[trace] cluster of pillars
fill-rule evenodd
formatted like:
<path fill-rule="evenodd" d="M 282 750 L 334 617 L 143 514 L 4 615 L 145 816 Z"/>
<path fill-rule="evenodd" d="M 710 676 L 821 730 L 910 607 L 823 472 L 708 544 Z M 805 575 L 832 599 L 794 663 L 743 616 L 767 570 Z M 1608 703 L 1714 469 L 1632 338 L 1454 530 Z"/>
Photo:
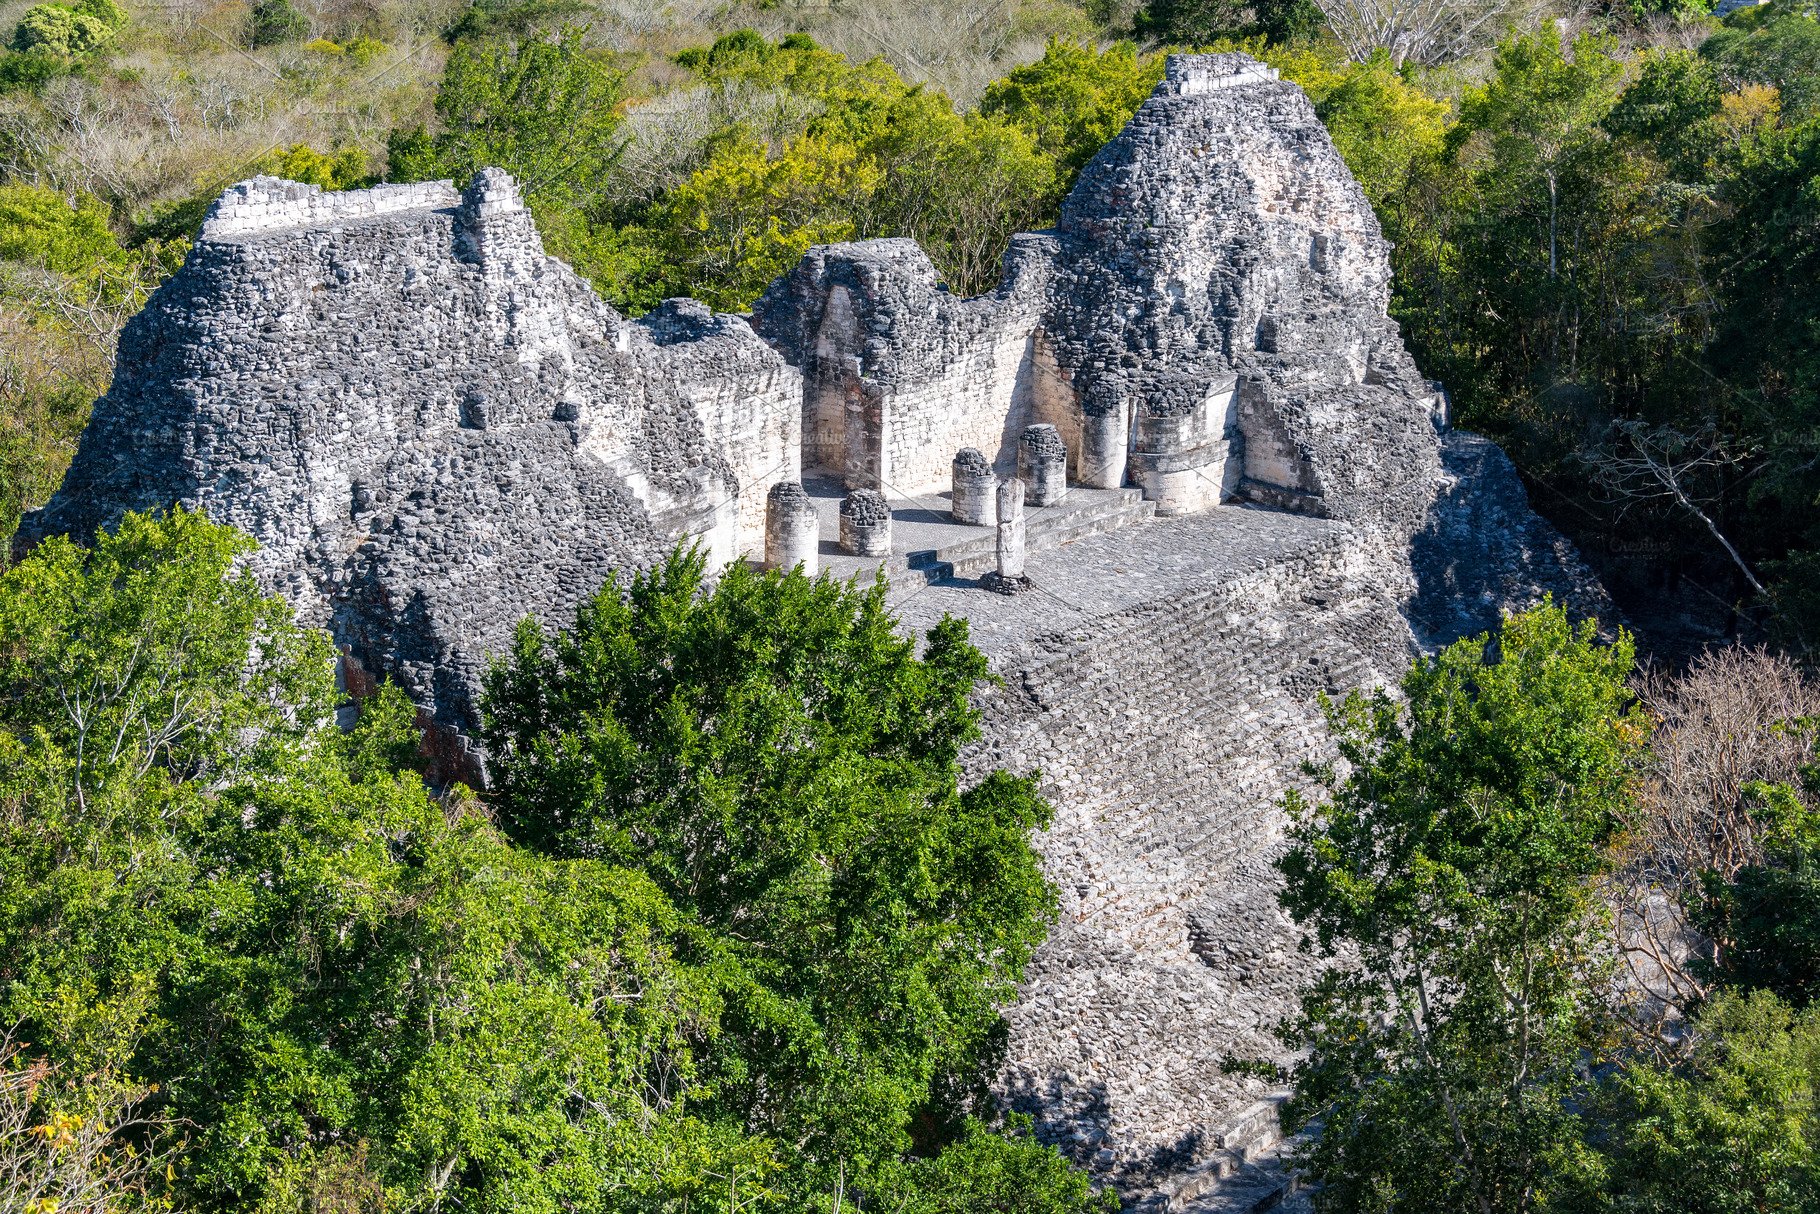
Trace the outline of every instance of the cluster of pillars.
<path fill-rule="evenodd" d="M 1056 427 L 1047 423 L 1028 427 L 1021 437 L 1018 450 L 1018 475 L 1001 482 L 983 453 L 972 447 L 957 452 L 952 469 L 952 517 L 959 523 L 997 527 L 997 572 L 1002 583 L 1023 579 L 1026 549 L 1024 505 L 1039 507 L 1059 504 L 1067 496 L 1067 447 Z"/>
<path fill-rule="evenodd" d="M 1018 475 L 1001 481 L 982 452 L 972 447 L 960 450 L 953 461 L 951 515 L 959 523 L 997 528 L 997 571 L 1001 580 L 1023 579 L 1026 547 L 1024 507 L 1058 505 L 1067 495 L 1067 447 L 1055 425 L 1041 424 L 1027 427 L 1018 444 Z M 771 487 L 767 502 L 765 557 L 767 567 L 786 570 L 800 567 L 807 576 L 819 572 L 820 522 L 813 502 L 800 482 L 782 482 Z M 851 490 L 839 508 L 840 547 L 851 554 L 868 557 L 888 556 L 892 547 L 892 519 L 887 499 L 877 490 Z"/>
<path fill-rule="evenodd" d="M 768 568 L 791 570 L 799 567 L 808 577 L 819 573 L 820 520 L 813 501 L 799 481 L 774 484 L 767 497 L 765 562 Z M 891 511 L 884 495 L 874 490 L 854 490 L 843 500 L 839 513 L 839 537 L 842 548 L 853 555 L 873 557 L 889 556 L 892 545 Z"/>

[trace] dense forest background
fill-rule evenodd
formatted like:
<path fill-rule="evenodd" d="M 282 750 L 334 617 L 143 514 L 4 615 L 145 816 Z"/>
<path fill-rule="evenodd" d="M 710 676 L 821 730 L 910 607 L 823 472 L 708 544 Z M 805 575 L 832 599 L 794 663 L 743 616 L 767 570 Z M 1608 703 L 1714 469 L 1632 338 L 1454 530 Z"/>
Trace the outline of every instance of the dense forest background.
<path fill-rule="evenodd" d="M 110 0 L 0 6 L 11 37 L 0 79 L 0 530 L 51 492 L 93 399 L 106 386 L 116 331 L 175 264 L 219 188 L 261 170 L 340 188 L 506 167 L 524 181 L 549 247 L 634 314 L 679 294 L 738 311 L 812 243 L 889 234 L 917 237 L 958 293 L 990 289 L 1009 233 L 1050 223 L 1076 172 L 1146 96 L 1169 46 L 1244 46 L 1307 89 L 1395 242 L 1397 314 L 1423 368 L 1450 386 L 1459 420 L 1507 445 L 1545 511 L 1592 556 L 1653 649 L 1674 657 L 1721 637 L 1765 638 L 1802 650 L 1820 642 L 1820 438 L 1815 281 L 1820 280 L 1820 25 L 1812 5 L 1780 0 L 1713 17 L 1698 0 L 1551 7 L 1547 0 L 1427 0 L 1386 8 L 1360 0 L 1159 0 L 1145 9 L 1109 0 L 590 3 L 580 0 L 279 0 L 122 7 Z"/>

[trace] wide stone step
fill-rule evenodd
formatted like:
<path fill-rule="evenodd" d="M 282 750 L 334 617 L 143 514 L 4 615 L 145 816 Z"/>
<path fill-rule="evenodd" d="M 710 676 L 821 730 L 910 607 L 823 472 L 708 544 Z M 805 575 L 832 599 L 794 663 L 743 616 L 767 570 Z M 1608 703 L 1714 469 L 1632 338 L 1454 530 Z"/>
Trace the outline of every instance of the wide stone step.
<path fill-rule="evenodd" d="M 1174 1176 L 1153 1193 L 1131 1205 L 1136 1214 L 1260 1214 L 1264 1211 L 1305 1208 L 1306 1198 L 1300 1178 L 1288 1164 L 1295 1142 L 1281 1140 L 1278 1112 L 1288 1093 L 1278 1090 L 1247 1109 L 1217 1139 L 1218 1149 L 1192 1169 Z"/>
<path fill-rule="evenodd" d="M 1104 494 L 1079 502 L 1067 499 L 1057 506 L 1026 508 L 1026 551 L 1030 553 L 1050 550 L 1084 537 L 1111 531 L 1155 517 L 1155 504 L 1144 499 L 1140 490 L 1128 487 L 1116 495 Z M 996 528 L 982 527 L 978 535 L 931 550 L 912 551 L 905 554 L 906 571 L 923 573 L 931 582 L 948 577 L 976 577 L 995 567 L 997 558 Z"/>

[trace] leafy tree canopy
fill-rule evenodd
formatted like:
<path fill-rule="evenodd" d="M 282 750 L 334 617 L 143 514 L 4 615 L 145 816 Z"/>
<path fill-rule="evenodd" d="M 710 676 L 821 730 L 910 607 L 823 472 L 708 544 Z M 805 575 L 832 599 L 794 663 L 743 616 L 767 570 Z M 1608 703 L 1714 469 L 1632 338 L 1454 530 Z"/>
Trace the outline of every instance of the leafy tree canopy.
<path fill-rule="evenodd" d="M 1357 961 L 1329 971 L 1305 991 L 1300 1014 L 1285 1026 L 1288 1043 L 1308 1053 L 1294 1068 L 1293 1119 L 1321 1118 L 1325 1129 L 1305 1153 L 1327 1210 L 1500 1211 L 1544 1209 L 1554 1192 L 1576 1190 L 1598 1174 L 1571 1101 L 1583 1052 L 1592 1042 L 1592 1000 L 1582 980 L 1595 955 L 1585 927 L 1594 907 L 1586 882 L 1606 864 L 1606 847 L 1622 823 L 1629 781 L 1647 733 L 1625 684 L 1633 663 L 1630 640 L 1601 644 L 1592 621 L 1574 626 L 1561 608 L 1548 603 L 1416 663 L 1402 681 L 1402 705 L 1383 692 L 1350 695 L 1327 710 L 1346 772 L 1323 770 L 1324 800 L 1286 799 L 1292 818 L 1283 904 L 1330 955 Z"/>
<path fill-rule="evenodd" d="M 1820 116 L 1820 15 L 1812 6 L 1784 1 L 1743 8 L 1727 22 L 1727 26 L 1700 47 L 1701 56 L 1711 61 L 1733 86 L 1751 83 L 1779 89 L 1784 111 L 1799 119 Z"/>
<path fill-rule="evenodd" d="M 487 738 L 494 760 L 501 820 L 521 843 L 550 854 L 642 865 L 672 902 L 713 935 L 741 975 L 707 1064 L 718 1111 L 802 1144 L 796 1169 L 831 1190 L 841 1176 L 871 1178 L 907 1145 L 912 1115 L 952 1116 L 1000 1031 L 996 1007 L 1010 998 L 1053 905 L 1026 837 L 1050 812 L 1029 781 L 1000 773 L 963 792 L 958 785 L 957 749 L 977 731 L 967 696 L 986 668 L 959 621 L 944 621 L 929 632 L 922 652 L 894 631 L 881 582 L 870 589 L 730 567 L 710 591 L 700 555 L 680 555 L 624 588 L 612 583 L 582 609 L 574 630 L 551 640 L 527 621 L 509 660 L 489 676 Z"/>
<path fill-rule="evenodd" d="M 1686 1065 L 1673 1069 L 1634 1065 L 1617 1069 L 1591 1105 L 1601 1123 L 1593 1138 L 1607 1159 L 1601 1188 L 1616 1199 L 1595 1207 L 1651 1214 L 1796 1214 L 1820 1203 L 1820 1159 L 1816 1158 L 1817 1105 L 1820 1101 L 1820 1013 L 1811 1008 L 1798 1014 L 1766 991 L 1747 995 L 1727 991 L 1703 1011 L 1696 1028 L 1698 1044 Z"/>
<path fill-rule="evenodd" d="M 533 205 L 557 209 L 587 206 L 603 185 L 619 155 L 623 74 L 598 53 L 585 47 L 582 30 L 570 27 L 557 34 L 528 36 L 509 42 L 465 41 L 457 45 L 447 62 L 434 105 L 440 128 L 432 135 L 421 128 L 393 132 L 388 146 L 392 179 L 410 181 L 451 178 L 461 185 L 481 167 L 500 167 L 512 173 Z"/>
<path fill-rule="evenodd" d="M 1056 205 L 1081 168 L 1122 128 L 1162 78 L 1165 57 L 1159 54 L 1140 55 L 1131 43 L 1120 43 L 1098 51 L 1064 39 L 1049 43 L 1041 60 L 1012 70 L 986 89 L 980 104 L 980 113 L 1001 118 L 1028 132 L 1039 147 L 1050 149 L 1058 168 Z"/>
<path fill-rule="evenodd" d="M 138 1146 L 162 1151 L 157 1124 L 184 1126 L 184 1147 L 151 1197 L 194 1209 L 417 1208 L 445 1203 L 484 1211 L 798 1209 L 842 1198 L 857 1208 L 1086 1214 L 1109 1206 L 1054 1150 L 967 1117 L 998 1020 L 1051 904 L 1025 836 L 1048 812 L 1029 782 L 1001 775 L 962 793 L 953 756 L 974 722 L 965 697 L 984 667 L 956 625 L 937 629 L 920 659 L 871 595 L 830 581 L 734 574 L 706 593 L 699 560 L 680 556 L 621 601 L 610 591 L 553 642 L 527 627 L 512 662 L 494 673 L 507 791 L 492 809 L 461 788 L 434 797 L 412 768 L 419 746 L 413 706 L 389 685 L 367 700 L 351 733 L 339 729 L 331 649 L 245 573 L 246 537 L 185 512 L 129 517 L 89 549 L 53 538 L 0 577 L 0 1014 L 62 1074 L 101 1075 L 148 1098 Z M 905 1157 L 913 1112 L 926 1124 L 921 1158 Z"/>

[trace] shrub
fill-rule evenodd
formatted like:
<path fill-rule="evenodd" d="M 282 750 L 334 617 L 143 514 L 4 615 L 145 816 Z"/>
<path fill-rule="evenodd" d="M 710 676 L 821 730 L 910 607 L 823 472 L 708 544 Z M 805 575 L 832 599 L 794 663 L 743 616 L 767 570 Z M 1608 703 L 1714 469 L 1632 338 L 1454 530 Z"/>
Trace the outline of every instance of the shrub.
<path fill-rule="evenodd" d="M 253 9 L 249 18 L 247 37 L 250 45 L 254 47 L 270 46 L 296 40 L 308 32 L 308 20 L 287 0 L 259 0 Z"/>
<path fill-rule="evenodd" d="M 295 144 L 287 148 L 269 152 L 255 161 L 254 166 L 257 172 L 318 186 L 326 190 L 343 190 L 363 187 L 372 181 L 365 154 L 356 146 L 348 146 L 331 153 L 324 153 L 306 144 Z"/>
<path fill-rule="evenodd" d="M 0 95 L 16 92 L 36 91 L 52 80 L 66 74 L 69 68 L 66 58 L 59 54 L 38 49 L 24 52 L 12 51 L 0 53 Z"/>
<path fill-rule="evenodd" d="M 92 51 L 106 42 L 114 31 L 102 20 L 90 14 L 59 5 L 43 4 L 27 10 L 15 30 L 12 42 L 13 50 L 24 53 L 38 52 L 71 57 Z"/>

